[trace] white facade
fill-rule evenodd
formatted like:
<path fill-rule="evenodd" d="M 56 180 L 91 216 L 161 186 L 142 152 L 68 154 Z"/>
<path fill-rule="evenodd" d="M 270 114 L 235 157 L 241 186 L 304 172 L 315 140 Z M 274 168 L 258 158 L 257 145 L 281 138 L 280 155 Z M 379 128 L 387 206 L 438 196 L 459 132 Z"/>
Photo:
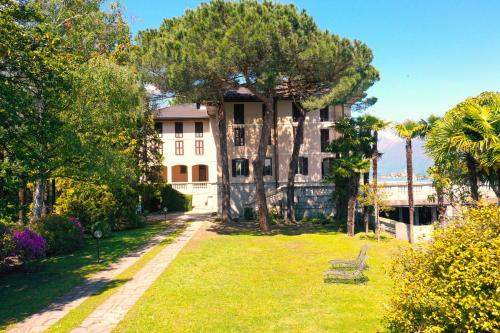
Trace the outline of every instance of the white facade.
<path fill-rule="evenodd" d="M 217 153 L 214 140 L 213 129 L 214 121 L 206 115 L 206 109 L 199 109 L 193 108 L 193 112 L 199 112 L 198 118 L 192 115 L 188 118 L 177 117 L 174 113 L 173 118 L 157 116 L 155 125 L 161 133 L 163 161 L 162 176 L 167 182 L 172 184 L 173 188 L 183 193 L 193 195 L 193 207 L 216 211 L 217 207 Z M 202 126 L 202 131 L 196 131 L 201 128 Z M 178 127 L 182 127 L 181 132 Z M 159 128 L 161 123 L 161 131 Z"/>
<path fill-rule="evenodd" d="M 219 140 L 216 119 L 208 115 L 204 107 L 196 108 L 193 104 L 162 109 L 156 118 L 157 123 L 162 123 L 162 127 L 164 179 L 181 192 L 193 195 L 193 207 L 204 208 L 216 211 L 219 205 L 218 190 L 222 173 L 218 146 Z M 225 101 L 227 124 L 227 153 L 230 170 L 231 196 L 231 204 L 234 213 L 242 215 L 244 206 L 255 199 L 255 187 L 252 161 L 256 159 L 262 121 L 263 103 L 253 99 L 236 99 Z M 311 197 L 308 201 L 315 201 L 313 197 L 318 193 L 324 193 L 318 188 L 326 186 L 322 181 L 326 169 L 324 164 L 335 155 L 324 150 L 325 145 L 338 136 L 331 127 L 335 121 L 345 116 L 350 116 L 349 106 L 338 105 L 310 112 L 306 116 L 304 127 L 304 137 L 299 156 L 304 160 L 305 172 L 300 172 L 295 176 L 296 186 L 313 186 Z M 297 125 L 293 117 L 293 106 L 291 100 L 280 100 L 276 102 L 270 143 L 267 150 L 267 154 L 270 171 L 264 177 L 267 191 L 271 192 L 285 184 L 288 176 L 289 164 L 293 146 L 294 129 Z M 206 178 L 200 179 L 198 166 L 204 166 L 208 169 Z M 203 137 L 196 133 L 195 123 L 203 122 Z M 203 143 L 203 154 L 195 149 L 201 139 Z M 324 194 L 326 200 L 318 200 L 326 203 L 330 197 L 331 190 Z M 182 135 L 179 134 L 179 123 L 182 123 Z"/>

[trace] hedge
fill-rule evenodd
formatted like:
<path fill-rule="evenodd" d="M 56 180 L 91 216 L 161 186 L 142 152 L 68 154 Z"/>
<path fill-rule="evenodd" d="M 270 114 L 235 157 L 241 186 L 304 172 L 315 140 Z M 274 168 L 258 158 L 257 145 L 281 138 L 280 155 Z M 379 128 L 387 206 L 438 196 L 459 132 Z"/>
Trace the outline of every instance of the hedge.
<path fill-rule="evenodd" d="M 188 211 L 192 210 L 192 195 L 184 194 L 172 188 L 172 184 L 148 184 L 143 187 L 142 202 L 144 209 L 150 212 L 160 211 L 166 206 L 169 212 Z"/>

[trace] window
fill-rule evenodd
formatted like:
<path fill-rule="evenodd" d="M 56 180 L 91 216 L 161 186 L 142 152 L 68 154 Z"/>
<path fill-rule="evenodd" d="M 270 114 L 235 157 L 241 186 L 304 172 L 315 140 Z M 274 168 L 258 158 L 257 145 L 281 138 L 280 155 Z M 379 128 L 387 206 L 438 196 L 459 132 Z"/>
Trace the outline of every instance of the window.
<path fill-rule="evenodd" d="M 187 166 L 185 165 L 180 165 L 180 174 L 187 174 Z"/>
<path fill-rule="evenodd" d="M 328 106 L 320 110 L 320 120 L 321 122 L 325 122 L 329 121 L 329 110 Z"/>
<path fill-rule="evenodd" d="M 308 175 L 308 158 L 306 157 L 299 157 L 298 160 L 297 170 L 297 174 L 306 175 Z"/>
<path fill-rule="evenodd" d="M 331 174 L 332 160 L 334 159 L 330 158 L 324 158 L 322 162 L 322 177 L 324 178 L 330 175 Z"/>
<path fill-rule="evenodd" d="M 295 125 L 293 128 L 293 131 L 294 139 L 297 135 L 297 128 Z M 300 139 L 299 144 L 303 144 L 303 134 L 302 132 L 302 137 Z"/>
<path fill-rule="evenodd" d="M 249 176 L 249 161 L 250 160 L 241 158 L 242 159 L 233 159 L 232 162 L 232 175 L 233 177 L 242 176 L 246 177 Z"/>
<path fill-rule="evenodd" d="M 244 124 L 244 104 L 234 104 L 234 123 L 237 124 Z"/>
<path fill-rule="evenodd" d="M 234 140 L 235 146 L 244 146 L 245 144 L 245 128 L 243 127 L 238 127 L 234 128 Z"/>
<path fill-rule="evenodd" d="M 336 105 L 334 108 L 334 121 L 337 121 L 344 117 L 344 113 L 345 113 L 344 109 L 344 105 Z"/>
<path fill-rule="evenodd" d="M 320 140 L 321 144 L 321 152 L 326 152 L 327 147 L 329 143 L 329 129 L 322 129 L 320 130 L 321 138 Z"/>
<path fill-rule="evenodd" d="M 272 176 L 272 159 L 270 158 L 266 158 L 264 162 L 263 175 L 266 176 Z"/>
<path fill-rule="evenodd" d="M 208 181 L 208 177 L 207 166 L 205 165 L 199 165 L 199 180 L 200 182 L 204 182 Z"/>
<path fill-rule="evenodd" d="M 184 148 L 183 141 L 175 141 L 175 155 L 184 155 Z"/>
<path fill-rule="evenodd" d="M 158 134 L 162 134 L 163 130 L 163 123 L 159 122 L 155 122 L 155 130 Z"/>
<path fill-rule="evenodd" d="M 182 138 L 183 136 L 183 123 L 181 122 L 175 122 L 175 137 L 178 138 Z"/>
<path fill-rule="evenodd" d="M 196 140 L 195 143 L 195 154 L 198 155 L 203 155 L 204 153 L 204 141 L 202 140 Z"/>
<path fill-rule="evenodd" d="M 203 122 L 195 122 L 195 137 L 203 137 Z"/>
<path fill-rule="evenodd" d="M 299 117 L 300 117 L 300 112 L 299 108 L 296 103 L 292 103 L 292 114 L 293 122 L 297 122 Z"/>

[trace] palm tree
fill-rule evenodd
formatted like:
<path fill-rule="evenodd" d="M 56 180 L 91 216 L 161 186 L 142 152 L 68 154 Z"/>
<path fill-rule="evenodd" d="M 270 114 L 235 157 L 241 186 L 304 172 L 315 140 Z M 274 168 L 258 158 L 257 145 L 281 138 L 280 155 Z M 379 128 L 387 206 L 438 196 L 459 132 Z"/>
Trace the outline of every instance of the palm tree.
<path fill-rule="evenodd" d="M 500 93 L 485 92 L 477 97 L 469 98 L 446 113 L 442 120 L 437 123 L 429 133 L 426 144 L 427 151 L 431 154 L 437 164 L 444 165 L 453 159 L 466 167 L 471 196 L 474 201 L 479 200 L 479 192 L 478 183 L 480 179 L 488 182 L 498 198 L 500 198 Z"/>
<path fill-rule="evenodd" d="M 354 236 L 355 223 L 356 203 L 358 197 L 360 176 L 363 173 L 369 171 L 370 161 L 366 153 L 365 145 L 369 138 L 363 128 L 362 128 L 362 119 L 344 118 L 335 123 L 333 127 L 341 136 L 330 143 L 328 150 L 338 154 L 338 158 L 333 159 L 331 169 L 335 177 L 340 178 L 346 183 L 348 188 L 347 203 L 347 232 L 349 236 Z M 340 188 L 335 191 L 340 191 Z"/>
<path fill-rule="evenodd" d="M 443 224 L 445 215 L 446 207 L 444 202 L 445 200 L 445 189 L 449 184 L 448 178 L 444 176 L 442 170 L 442 166 L 438 165 L 434 165 L 428 169 L 428 173 L 433 180 L 433 187 L 435 188 L 436 192 L 438 220 L 440 224 Z M 423 126 L 420 132 L 420 138 L 426 139 L 431 131 L 441 119 L 441 117 L 432 114 L 426 119 L 421 119 L 419 123 Z"/>
<path fill-rule="evenodd" d="M 372 183 L 374 195 L 377 196 L 378 186 L 378 159 L 382 156 L 378 151 L 378 133 L 382 130 L 390 125 L 391 123 L 383 120 L 374 116 L 368 114 L 363 117 L 365 122 L 372 132 L 373 139 L 372 144 L 371 154 L 372 166 Z M 374 201 L 374 213 L 376 226 L 377 238 L 380 241 L 380 229 L 379 212 L 378 201 Z M 365 229 L 368 233 L 368 221 L 365 221 Z"/>
<path fill-rule="evenodd" d="M 410 233 L 409 237 L 410 243 L 414 242 L 413 236 L 414 214 L 413 182 L 413 172 L 412 149 L 412 140 L 417 137 L 420 136 L 423 129 L 422 125 L 412 120 L 407 120 L 403 122 L 396 125 L 395 129 L 398 135 L 405 140 L 407 172 L 408 195 L 409 215 Z"/>

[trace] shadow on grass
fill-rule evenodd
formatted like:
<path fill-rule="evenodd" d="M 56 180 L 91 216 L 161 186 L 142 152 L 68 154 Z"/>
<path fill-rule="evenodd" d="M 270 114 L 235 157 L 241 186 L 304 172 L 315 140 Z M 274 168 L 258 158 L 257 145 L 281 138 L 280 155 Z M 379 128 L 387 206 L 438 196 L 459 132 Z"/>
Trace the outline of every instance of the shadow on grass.
<path fill-rule="evenodd" d="M 363 232 L 364 233 L 360 233 L 358 237 L 362 240 L 373 241 L 377 241 L 377 237 L 375 233 L 371 232 L 367 234 Z M 385 233 L 381 233 L 380 237 L 380 241 L 383 242 L 387 242 L 395 238 Z"/>
<path fill-rule="evenodd" d="M 336 284 L 348 284 L 361 285 L 359 284 L 365 285 L 369 282 L 369 278 L 363 275 L 361 277 L 357 278 L 343 278 L 329 277 L 325 277 L 324 280 L 325 283 Z"/>
<path fill-rule="evenodd" d="M 319 224 L 305 223 L 272 225 L 270 231 L 266 233 L 261 231 L 257 221 L 240 221 L 229 224 L 222 224 L 221 222 L 217 222 L 210 228 L 207 230 L 224 235 L 240 235 L 263 236 L 285 235 L 290 236 L 294 236 L 304 234 L 329 234 L 338 232 L 338 227 L 333 224 Z"/>
<path fill-rule="evenodd" d="M 145 248 L 145 244 L 155 235 L 166 229 L 167 225 L 158 223 L 144 228 L 115 232 L 111 238 L 103 239 L 100 244 L 101 256 L 101 263 L 96 262 L 96 241 L 89 238 L 85 240 L 85 245 L 83 249 L 72 254 L 50 257 L 32 265 L 28 271 L 19 271 L 0 274 L 0 330 L 4 329 L 9 325 L 21 321 L 26 317 L 43 309 L 53 302 L 65 296 L 76 287 L 84 283 L 88 277 L 99 271 L 108 269 L 111 264 L 116 262 L 125 255 L 140 256 Z M 94 283 L 101 283 L 103 288 L 111 288 L 115 282 L 102 280 Z M 92 293 L 96 292 L 98 288 L 93 288 Z"/>

